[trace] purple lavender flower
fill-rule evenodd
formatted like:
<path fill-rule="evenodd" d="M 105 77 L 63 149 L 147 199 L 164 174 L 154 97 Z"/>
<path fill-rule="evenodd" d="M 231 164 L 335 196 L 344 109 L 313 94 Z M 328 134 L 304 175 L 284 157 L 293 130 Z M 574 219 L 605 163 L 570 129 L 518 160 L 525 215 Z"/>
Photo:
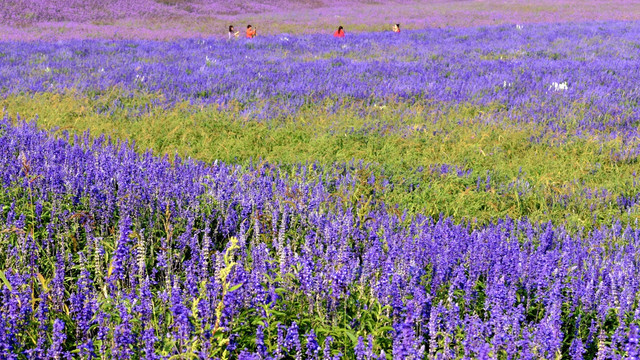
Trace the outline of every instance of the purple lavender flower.
<path fill-rule="evenodd" d="M 305 335 L 306 341 L 306 354 L 308 359 L 317 359 L 319 353 L 321 349 L 320 345 L 318 343 L 317 338 L 313 329 L 312 329 Z"/>
<path fill-rule="evenodd" d="M 59 319 L 55 319 L 53 325 L 53 332 L 51 345 L 47 353 L 47 356 L 52 359 L 58 360 L 66 357 L 64 351 L 63 345 L 66 340 L 67 336 L 65 332 L 65 322 Z"/>
<path fill-rule="evenodd" d="M 640 349 L 638 346 L 639 342 L 639 338 L 640 328 L 637 324 L 631 324 L 629 332 L 627 342 L 625 349 L 627 355 L 627 359 L 632 360 L 636 360 L 640 355 Z"/>

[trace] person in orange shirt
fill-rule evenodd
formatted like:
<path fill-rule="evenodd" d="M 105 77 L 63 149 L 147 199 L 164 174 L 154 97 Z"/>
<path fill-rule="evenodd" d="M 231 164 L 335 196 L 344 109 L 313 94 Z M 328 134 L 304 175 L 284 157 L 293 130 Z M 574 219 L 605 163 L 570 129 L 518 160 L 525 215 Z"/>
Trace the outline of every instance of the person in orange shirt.
<path fill-rule="evenodd" d="M 393 32 L 398 33 L 402 32 L 401 31 L 400 28 L 400 24 L 395 24 L 393 27 Z"/>
<path fill-rule="evenodd" d="M 248 38 L 254 38 L 257 34 L 257 30 L 252 27 L 252 25 L 247 25 L 246 36 Z"/>
<path fill-rule="evenodd" d="M 338 30 L 335 32 L 333 36 L 337 38 L 343 38 L 345 37 L 345 33 L 343 27 L 344 26 L 339 26 Z"/>

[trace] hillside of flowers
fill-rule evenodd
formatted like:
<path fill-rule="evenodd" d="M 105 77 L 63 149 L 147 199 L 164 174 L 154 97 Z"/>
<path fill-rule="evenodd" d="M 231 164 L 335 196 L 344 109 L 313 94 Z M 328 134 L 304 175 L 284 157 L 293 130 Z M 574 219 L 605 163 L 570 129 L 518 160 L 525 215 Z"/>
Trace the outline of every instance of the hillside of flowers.
<path fill-rule="evenodd" d="M 189 28 L 162 42 L 164 27 L 116 36 L 86 36 L 86 25 L 121 31 L 127 19 L 176 21 L 192 13 L 197 22 L 217 12 L 238 20 L 238 4 L 198 1 L 108 1 L 105 13 L 95 12 L 97 2 L 20 0 L 3 3 L 1 17 L 22 33 L 0 44 L 0 359 L 378 359 L 636 359 L 640 354 L 640 105 L 640 26 L 628 1 L 598 12 L 588 7 L 616 1 L 589 2 L 579 13 L 582 23 L 568 15 L 571 1 L 541 2 L 539 15 L 550 9 L 566 9 L 554 20 L 545 15 L 537 22 L 523 2 L 514 2 L 500 12 L 481 2 L 436 1 L 427 9 L 441 13 L 440 26 L 465 11 L 478 17 L 456 27 L 412 29 L 423 25 L 416 20 L 400 33 L 373 31 L 381 22 L 375 18 L 343 39 L 330 37 L 315 28 L 284 34 L 275 27 L 255 39 L 220 39 Z M 334 12 L 345 5 L 354 20 L 358 9 L 403 8 L 407 4 L 323 1 L 293 4 L 288 13 Z M 284 13 L 281 0 L 249 4 L 244 11 L 274 20 Z M 31 32 L 76 21 L 79 27 L 43 40 Z M 526 22 L 511 25 L 507 12 L 519 13 Z M 499 23 L 485 22 L 487 13 Z"/>

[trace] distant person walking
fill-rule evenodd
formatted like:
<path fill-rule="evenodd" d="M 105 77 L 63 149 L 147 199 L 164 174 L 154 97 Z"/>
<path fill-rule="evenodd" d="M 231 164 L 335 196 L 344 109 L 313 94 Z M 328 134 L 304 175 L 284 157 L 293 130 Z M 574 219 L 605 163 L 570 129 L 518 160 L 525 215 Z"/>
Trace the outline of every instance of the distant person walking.
<path fill-rule="evenodd" d="M 338 30 L 333 34 L 334 37 L 339 38 L 344 38 L 345 36 L 345 32 L 343 26 L 339 26 Z"/>
<path fill-rule="evenodd" d="M 233 38 L 238 38 L 240 33 L 239 30 L 237 33 L 235 30 L 233 25 L 231 25 L 229 26 L 228 35 L 228 39 L 230 40 Z"/>
<path fill-rule="evenodd" d="M 398 33 L 402 32 L 401 31 L 400 28 L 400 24 L 395 24 L 393 27 L 393 32 Z"/>
<path fill-rule="evenodd" d="M 246 36 L 248 38 L 252 38 L 256 37 L 257 33 L 257 31 L 256 29 L 251 26 L 253 25 L 247 25 Z"/>

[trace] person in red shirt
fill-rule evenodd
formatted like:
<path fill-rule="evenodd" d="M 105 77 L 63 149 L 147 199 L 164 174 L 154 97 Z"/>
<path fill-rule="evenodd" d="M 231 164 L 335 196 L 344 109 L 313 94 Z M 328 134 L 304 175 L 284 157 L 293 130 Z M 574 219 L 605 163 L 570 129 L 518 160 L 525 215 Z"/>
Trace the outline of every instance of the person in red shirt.
<path fill-rule="evenodd" d="M 398 33 L 402 32 L 401 31 L 400 28 L 400 24 L 395 24 L 393 27 L 393 32 Z"/>
<path fill-rule="evenodd" d="M 337 38 L 343 38 L 345 37 L 345 33 L 343 27 L 344 26 L 339 26 L 338 30 L 335 32 L 333 36 Z"/>
<path fill-rule="evenodd" d="M 251 25 L 247 25 L 246 36 L 248 38 L 254 38 L 257 34 L 257 30 L 252 27 Z"/>

